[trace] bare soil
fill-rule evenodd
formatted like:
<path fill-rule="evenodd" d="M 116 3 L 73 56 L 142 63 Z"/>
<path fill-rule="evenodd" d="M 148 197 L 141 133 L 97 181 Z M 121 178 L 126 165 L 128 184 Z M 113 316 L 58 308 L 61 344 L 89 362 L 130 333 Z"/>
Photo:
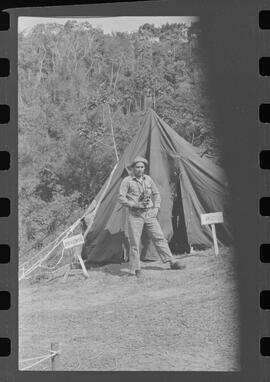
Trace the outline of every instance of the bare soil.
<path fill-rule="evenodd" d="M 143 263 L 143 273 L 140 279 L 128 276 L 128 264 L 110 265 L 89 269 L 89 279 L 85 279 L 81 272 L 73 271 L 66 283 L 62 283 L 62 277 L 56 277 L 52 280 L 35 282 L 24 281 L 20 284 L 19 299 L 19 348 L 20 360 L 50 353 L 50 342 L 59 342 L 61 347 L 59 370 L 151 370 L 174 371 L 239 371 L 238 301 L 232 250 L 222 248 L 220 256 L 216 257 L 211 250 L 179 257 L 187 269 L 181 270 L 170 270 L 167 264 L 159 262 Z M 30 369 L 33 370 L 50 370 L 50 359 Z M 20 362 L 20 369 L 30 364 Z"/>

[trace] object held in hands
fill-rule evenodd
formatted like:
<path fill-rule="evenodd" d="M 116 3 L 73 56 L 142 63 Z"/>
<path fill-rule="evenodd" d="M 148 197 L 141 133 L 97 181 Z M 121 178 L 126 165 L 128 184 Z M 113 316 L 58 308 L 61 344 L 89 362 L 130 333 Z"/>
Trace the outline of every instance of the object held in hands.
<path fill-rule="evenodd" d="M 143 207 L 143 208 L 147 208 L 149 206 L 151 199 L 150 195 L 146 190 L 142 192 L 139 198 L 139 202 L 142 203 Z"/>

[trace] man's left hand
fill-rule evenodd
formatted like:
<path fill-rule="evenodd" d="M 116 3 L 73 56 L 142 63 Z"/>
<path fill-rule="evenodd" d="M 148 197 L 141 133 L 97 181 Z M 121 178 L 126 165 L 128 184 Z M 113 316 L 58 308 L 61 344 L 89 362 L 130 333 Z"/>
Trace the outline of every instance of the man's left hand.
<path fill-rule="evenodd" d="M 150 214 L 154 217 L 157 217 L 159 210 L 159 208 L 155 207 L 152 209 L 152 214 Z"/>

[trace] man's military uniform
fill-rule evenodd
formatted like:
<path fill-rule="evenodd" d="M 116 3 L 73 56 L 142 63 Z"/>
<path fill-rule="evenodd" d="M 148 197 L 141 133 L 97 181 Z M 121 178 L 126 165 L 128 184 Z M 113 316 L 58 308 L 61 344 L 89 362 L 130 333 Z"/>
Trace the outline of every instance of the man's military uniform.
<path fill-rule="evenodd" d="M 120 203 L 128 208 L 128 232 L 130 244 L 130 253 L 129 257 L 130 263 L 130 273 L 135 274 L 140 268 L 140 242 L 143 228 L 145 227 L 149 235 L 153 242 L 160 257 L 163 262 L 175 262 L 167 242 L 157 219 L 157 211 L 160 207 L 161 199 L 158 189 L 151 177 L 147 175 L 143 175 L 140 179 L 134 176 L 128 176 L 122 180 L 120 188 L 119 199 Z M 140 161 L 144 163 L 147 163 L 145 159 L 140 157 L 135 159 L 134 163 Z"/>

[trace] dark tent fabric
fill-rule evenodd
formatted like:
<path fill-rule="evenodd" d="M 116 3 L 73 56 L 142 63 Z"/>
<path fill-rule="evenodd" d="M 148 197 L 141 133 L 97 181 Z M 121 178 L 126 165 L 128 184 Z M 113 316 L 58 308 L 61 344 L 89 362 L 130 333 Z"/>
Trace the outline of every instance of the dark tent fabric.
<path fill-rule="evenodd" d="M 200 214 L 223 211 L 225 219 L 224 224 L 216 224 L 218 240 L 224 244 L 231 244 L 232 238 L 226 214 L 228 195 L 227 181 L 224 171 L 206 158 L 201 158 L 196 152 L 193 146 L 181 137 L 160 118 L 153 110 L 149 109 L 146 113 L 140 129 L 127 148 L 110 178 L 106 182 L 95 199 L 98 206 L 92 225 L 85 231 L 85 242 L 82 254 L 86 264 L 121 263 L 129 250 L 129 245 L 127 231 L 127 210 L 119 204 L 118 199 L 119 188 L 123 178 L 129 174 L 131 164 L 135 157 L 139 155 L 147 158 L 149 162 L 149 167 L 147 172 L 152 178 L 158 187 L 162 199 L 159 217 L 159 222 L 168 241 L 174 236 L 172 213 L 174 204 L 173 189 L 178 190 L 180 184 L 182 205 L 180 209 L 180 221 L 185 224 L 184 231 L 189 245 L 204 245 L 208 247 L 212 246 L 212 236 L 210 226 L 201 226 Z M 147 260 L 155 257 L 155 248 L 146 235 L 142 237 L 142 257 Z M 175 178 L 179 183 L 178 188 L 175 182 Z"/>

